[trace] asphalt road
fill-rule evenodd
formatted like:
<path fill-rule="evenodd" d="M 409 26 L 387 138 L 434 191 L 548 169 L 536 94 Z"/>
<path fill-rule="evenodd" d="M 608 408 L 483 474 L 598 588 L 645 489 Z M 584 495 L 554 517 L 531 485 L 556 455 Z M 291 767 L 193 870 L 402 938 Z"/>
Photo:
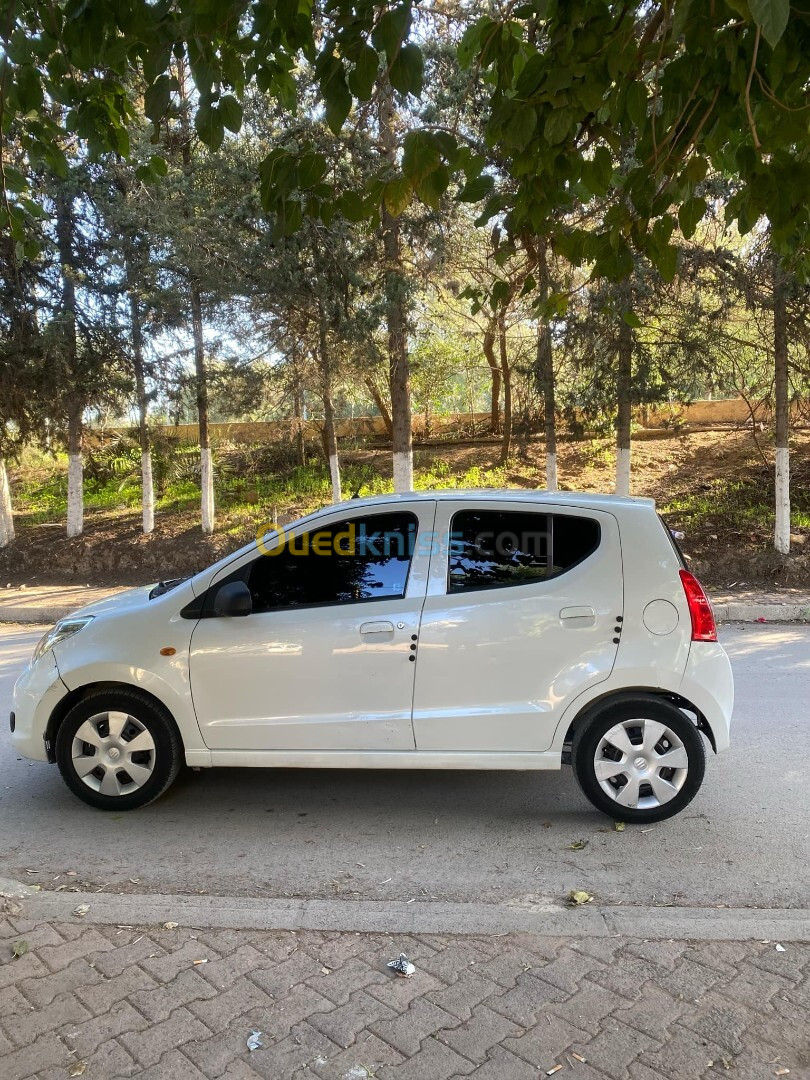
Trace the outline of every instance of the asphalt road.
<path fill-rule="evenodd" d="M 168 794 L 147 809 L 126 814 L 98 813 L 76 800 L 64 786 L 55 766 L 25 761 L 12 752 L 5 728 L 13 681 L 41 631 L 5 625 L 0 632 L 0 875 L 52 888 L 62 885 L 118 891 L 392 900 L 437 899 L 525 904 L 564 896 L 573 888 L 590 890 L 602 902 L 779 907 L 810 905 L 810 627 L 739 627 L 722 631 L 734 665 L 738 695 L 730 752 L 709 760 L 702 792 L 680 816 L 655 826 L 614 831 L 611 822 L 590 808 L 567 768 L 560 773 L 365 772 L 225 769 L 182 774 Z M 570 843 L 586 839 L 584 850 L 569 850 Z"/>

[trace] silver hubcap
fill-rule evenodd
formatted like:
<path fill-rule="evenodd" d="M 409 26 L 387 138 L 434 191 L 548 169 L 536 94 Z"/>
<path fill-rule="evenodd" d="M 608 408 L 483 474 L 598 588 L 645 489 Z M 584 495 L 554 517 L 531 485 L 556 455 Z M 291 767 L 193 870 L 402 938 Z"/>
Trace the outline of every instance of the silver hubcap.
<path fill-rule="evenodd" d="M 674 732 L 661 722 L 648 719 L 629 719 L 615 725 L 602 737 L 596 749 L 594 764 L 596 778 L 602 788 L 618 804 L 629 808 L 648 809 L 663 805 L 676 796 L 683 786 L 688 772 L 688 755 L 683 743 Z"/>
<path fill-rule="evenodd" d="M 75 772 L 87 786 L 103 795 L 114 796 L 130 794 L 143 786 L 152 776 L 156 761 L 156 750 L 152 736 L 142 723 L 128 713 L 111 711 L 97 714 L 85 721 L 77 730 L 72 745 L 72 759 Z"/>

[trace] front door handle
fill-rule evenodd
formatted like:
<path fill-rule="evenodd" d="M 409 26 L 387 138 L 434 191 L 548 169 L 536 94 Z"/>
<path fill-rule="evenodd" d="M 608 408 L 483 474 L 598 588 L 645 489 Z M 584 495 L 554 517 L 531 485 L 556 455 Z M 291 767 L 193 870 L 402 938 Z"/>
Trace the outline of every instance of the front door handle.
<path fill-rule="evenodd" d="M 591 626 L 595 624 L 595 612 L 593 608 L 588 606 L 573 606 L 562 608 L 559 614 L 560 618 L 564 625 L 575 628 Z"/>
<path fill-rule="evenodd" d="M 394 630 L 394 626 L 392 622 L 386 621 L 369 621 L 360 625 L 360 632 L 361 636 L 370 636 L 389 635 L 393 636 Z"/>

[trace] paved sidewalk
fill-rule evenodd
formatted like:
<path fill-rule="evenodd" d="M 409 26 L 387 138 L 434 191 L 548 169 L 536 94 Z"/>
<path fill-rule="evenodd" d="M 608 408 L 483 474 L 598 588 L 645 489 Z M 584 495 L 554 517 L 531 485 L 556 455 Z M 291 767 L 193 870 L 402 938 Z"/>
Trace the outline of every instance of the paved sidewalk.
<path fill-rule="evenodd" d="M 737 1080 L 810 1077 L 810 944 L 763 942 L 647 941 L 624 937 L 566 938 L 518 934 L 500 936 L 396 935 L 301 931 L 247 931 L 88 925 L 77 916 L 70 922 L 30 922 L 12 913 L 0 922 L 0 1075 L 4 1080 L 132 1077 L 189 1080 L 313 1077 L 322 1080 L 434 1080 L 474 1076 L 482 1080 L 529 1080 L 549 1074 L 574 1080 L 690 1080 L 729 1073 Z M 418 969 L 410 980 L 395 976 L 385 964 L 403 950 Z M 262 1048 L 250 1053 L 245 1042 L 252 1031 L 261 1031 Z"/>
<path fill-rule="evenodd" d="M 109 588 L 77 585 L 48 585 L 0 589 L 0 622 L 42 624 L 52 623 L 91 603 L 124 591 L 124 587 Z M 738 589 L 712 592 L 711 598 L 717 622 L 810 622 L 810 592 L 802 589 L 786 588 L 779 590 Z"/>

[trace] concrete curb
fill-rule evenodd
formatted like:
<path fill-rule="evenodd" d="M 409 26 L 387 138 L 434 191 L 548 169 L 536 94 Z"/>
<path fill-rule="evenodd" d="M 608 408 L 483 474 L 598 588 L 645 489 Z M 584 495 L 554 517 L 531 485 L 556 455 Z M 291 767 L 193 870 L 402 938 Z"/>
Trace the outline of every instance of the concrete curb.
<path fill-rule="evenodd" d="M 11 624 L 36 625 L 50 625 L 70 615 L 82 605 L 56 605 L 45 607 L 39 607 L 35 605 L 15 604 L 17 605 L 0 605 L 0 623 Z"/>
<path fill-rule="evenodd" d="M 810 909 L 717 909 L 677 907 L 584 906 L 574 909 L 551 901 L 521 906 L 468 903 L 263 899 L 246 897 L 34 892 L 28 890 L 22 906 L 27 919 L 80 922 L 105 925 L 158 926 L 170 921 L 184 927 L 220 929 L 313 930 L 376 933 L 499 934 L 518 932 L 557 937 L 604 937 L 616 935 L 652 939 L 810 941 Z M 73 915 L 79 903 L 89 905 L 85 916 Z"/>
<path fill-rule="evenodd" d="M 712 602 L 717 623 L 756 623 L 763 619 L 768 623 L 810 623 L 810 604 L 779 604 L 731 602 Z M 41 606 L 21 604 L 7 605 L 0 603 L 0 624 L 49 625 L 77 611 L 78 604 Z"/>
<path fill-rule="evenodd" d="M 762 618 L 768 623 L 797 623 L 810 622 L 810 604 L 760 604 L 737 602 L 718 603 L 713 601 L 712 605 L 717 623 L 742 622 L 759 622 Z"/>

